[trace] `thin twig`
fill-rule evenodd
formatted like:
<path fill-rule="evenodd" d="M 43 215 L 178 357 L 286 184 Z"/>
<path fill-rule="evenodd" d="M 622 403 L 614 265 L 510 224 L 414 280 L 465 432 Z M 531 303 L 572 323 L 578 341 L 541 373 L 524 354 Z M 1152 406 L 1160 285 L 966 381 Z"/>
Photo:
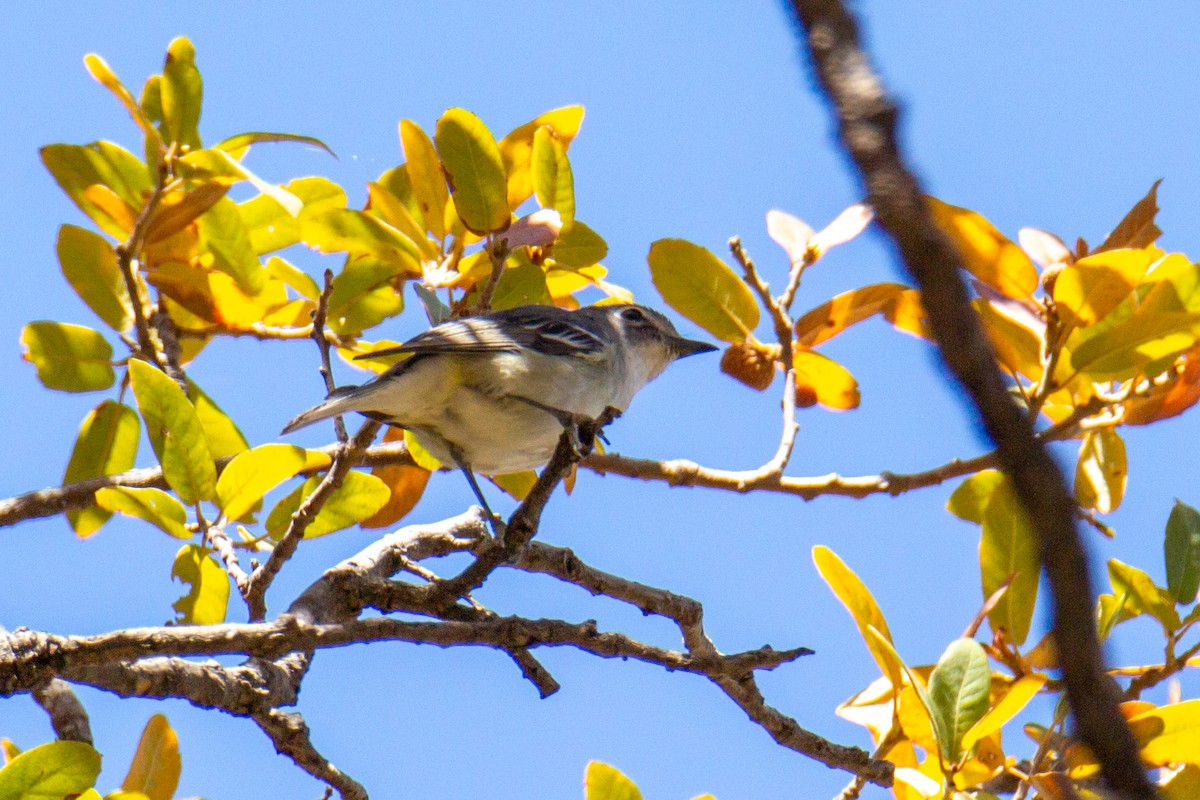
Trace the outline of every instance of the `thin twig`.
<path fill-rule="evenodd" d="M 490 312 L 493 299 L 497 288 L 505 270 L 510 250 L 505 239 L 489 240 L 486 251 L 490 260 L 492 269 L 487 281 L 481 289 L 474 310 L 474 314 L 485 314 Z"/>
<path fill-rule="evenodd" d="M 329 299 L 333 289 L 333 270 L 326 269 L 324 273 L 324 283 L 322 292 L 312 316 L 312 327 L 310 335 L 318 347 L 321 362 L 320 373 L 323 377 L 327 393 L 332 393 L 336 387 L 332 374 L 330 354 L 330 344 L 325 332 Z M 334 417 L 335 435 L 339 442 L 344 443 L 349 439 L 342 415 Z"/>
<path fill-rule="evenodd" d="M 138 258 L 153 215 L 167 188 L 168 170 L 165 162 L 159 165 L 157 180 L 151 193 L 140 210 L 126 241 L 116 247 L 117 264 L 123 279 L 130 302 L 138 344 L 138 353 L 143 359 L 165 371 L 166 367 L 152 338 L 138 279 L 133 268 L 133 261 Z"/>
<path fill-rule="evenodd" d="M 265 562 L 250 575 L 247 585 L 246 601 L 252 621 L 263 620 L 266 614 L 265 593 L 284 564 L 290 559 L 308 527 L 351 468 L 358 462 L 362 453 L 373 439 L 381 426 L 379 422 L 367 421 L 350 442 L 341 446 L 324 478 L 291 516 L 288 528 Z"/>

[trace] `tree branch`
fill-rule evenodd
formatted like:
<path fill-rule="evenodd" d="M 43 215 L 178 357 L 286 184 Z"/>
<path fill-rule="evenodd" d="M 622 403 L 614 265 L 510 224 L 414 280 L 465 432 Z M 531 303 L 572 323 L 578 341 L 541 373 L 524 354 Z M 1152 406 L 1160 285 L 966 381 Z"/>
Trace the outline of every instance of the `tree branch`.
<path fill-rule="evenodd" d="M 1136 743 L 1118 708 L 1119 692 L 1105 671 L 1092 613 L 1093 601 L 1084 548 L 1074 526 L 1075 502 L 1054 462 L 1034 434 L 1031 420 L 1010 400 L 992 350 L 971 307 L 965 287 L 957 272 L 963 260 L 932 222 L 921 188 L 901 157 L 895 133 L 898 110 L 871 69 L 854 21 L 839 0 L 790 0 L 799 38 L 812 60 L 821 86 L 837 116 L 842 143 L 863 177 L 878 222 L 896 244 L 903 261 L 919 285 L 932 332 L 947 365 L 969 395 L 988 434 L 997 445 L 997 456 L 1039 536 L 1042 560 L 1053 597 L 1053 631 L 1059 652 L 1072 654 L 1063 664 L 1063 676 L 1080 737 L 1095 751 L 1111 788 L 1131 798 L 1152 798 L 1156 795 L 1141 765 Z"/>

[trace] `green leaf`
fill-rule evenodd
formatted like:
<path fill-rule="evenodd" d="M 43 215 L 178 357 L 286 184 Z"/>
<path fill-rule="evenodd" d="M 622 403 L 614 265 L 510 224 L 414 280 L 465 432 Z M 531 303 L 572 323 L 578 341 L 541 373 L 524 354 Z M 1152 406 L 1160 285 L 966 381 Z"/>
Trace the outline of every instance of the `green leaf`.
<path fill-rule="evenodd" d="M 105 232 L 118 239 L 124 239 L 128 234 L 136 213 L 152 186 L 146 166 L 139 158 L 116 144 L 101 141 L 84 146 L 65 144 L 54 144 L 43 147 L 40 152 L 43 163 L 63 190 L 77 206 Z M 119 201 L 114 208 L 113 200 Z"/>
<path fill-rule="evenodd" d="M 1195 508 L 1176 500 L 1168 519 L 1165 532 L 1164 552 L 1168 590 L 1178 603 L 1187 604 L 1194 602 L 1200 589 L 1200 513 Z"/>
<path fill-rule="evenodd" d="M 436 146 L 449 182 L 458 215 L 468 230 L 480 235 L 506 229 L 510 222 L 510 212 L 507 200 L 507 178 L 500 151 L 492 134 L 478 117 L 462 108 L 450 108 L 438 121 L 435 133 Z"/>
<path fill-rule="evenodd" d="M 72 225 L 62 225 L 59 230 L 56 248 L 58 258 L 63 275 L 79 296 L 98 317 L 115 330 L 126 331 L 132 324 L 132 310 L 125 284 L 118 265 L 116 254 L 111 244 L 101 236 L 89 230 Z"/>
<path fill-rule="evenodd" d="M 328 305 L 328 323 L 335 332 L 344 335 L 353 335 L 369 329 L 386 319 L 403 311 L 402 277 L 403 271 L 394 264 L 368 257 L 348 261 L 343 269 L 334 278 Z"/>
<path fill-rule="evenodd" d="M 201 76 L 195 64 L 195 52 L 192 43 L 185 37 L 178 37 L 169 44 L 162 74 L 161 91 L 161 101 L 165 138 L 194 150 L 202 147 L 198 127 L 201 111 L 203 88 Z"/>
<path fill-rule="evenodd" d="M 249 449 L 247 440 L 236 425 L 215 402 L 211 397 L 189 378 L 188 383 L 190 396 L 213 458 L 218 459 L 239 454 Z"/>
<path fill-rule="evenodd" d="M 21 753 L 0 769 L 0 800 L 62 800 L 69 795 L 81 794 L 93 786 L 101 768 L 101 755 L 88 743 L 70 741 L 57 741 L 38 746 Z"/>
<path fill-rule="evenodd" d="M 374 515 L 388 502 L 392 493 L 385 483 L 373 475 L 351 470 L 345 477 L 341 486 L 334 490 L 316 517 L 305 531 L 304 538 L 316 538 L 352 526 Z M 283 536 L 290 522 L 291 516 L 299 507 L 304 498 L 311 494 L 322 480 L 322 476 L 312 476 L 302 485 L 280 501 L 269 514 L 266 526 L 268 534 L 277 539 Z"/>
<path fill-rule="evenodd" d="M 440 300 L 435 292 L 418 282 L 413 282 L 412 286 L 425 311 L 430 326 L 435 326 L 451 318 L 453 313 L 450 308 Z"/>
<path fill-rule="evenodd" d="M 256 505 L 266 493 L 303 469 L 307 461 L 307 453 L 303 448 L 282 444 L 266 444 L 240 454 L 227 464 L 216 484 L 217 505 L 229 520 L 239 520 Z"/>
<path fill-rule="evenodd" d="M 653 243 L 647 256 L 654 284 L 666 302 L 681 314 L 717 338 L 732 343 L 743 342 L 758 324 L 760 312 L 757 302 L 749 289 L 727 265 L 704 247 L 679 239 L 662 239 Z"/>
<path fill-rule="evenodd" d="M 570 267 L 580 268 L 597 264 L 605 258 L 608 252 L 608 246 L 604 239 L 592 229 L 581 221 L 575 220 L 569 229 L 564 230 L 554 244 L 551 253 L 553 260 Z"/>
<path fill-rule="evenodd" d="M 1200 314 L 1182 311 L 1162 312 L 1143 304 L 1126 319 L 1083 340 L 1071 351 L 1071 366 L 1078 372 L 1086 372 L 1093 380 L 1106 379 L 1120 380 L 1130 377 L 1151 363 L 1174 358 L 1194 345 L 1200 330 Z"/>
<path fill-rule="evenodd" d="M 1181 621 L 1175 606 L 1175 601 L 1167 591 L 1156 586 L 1148 574 L 1141 570 L 1111 558 L 1108 563 L 1109 577 L 1116 595 L 1128 594 L 1126 608 L 1135 614 L 1146 613 L 1160 622 L 1166 634 L 1171 634 L 1180 627 Z"/>
<path fill-rule="evenodd" d="M 36 366 L 38 378 L 47 388 L 72 392 L 82 392 L 106 389 L 112 385 L 115 379 L 112 363 L 112 347 L 97 330 L 83 326 L 49 321 L 36 321 L 26 325 L 22 330 L 19 342 L 27 348 L 22 357 Z"/>
<path fill-rule="evenodd" d="M 222 623 L 225 619 L 230 588 L 228 575 L 207 549 L 195 544 L 188 544 L 178 551 L 170 575 L 190 587 L 188 593 L 175 602 L 172 606 L 178 614 L 176 623 L 201 625 Z"/>
<path fill-rule="evenodd" d="M 982 718 L 989 708 L 989 694 L 991 678 L 987 655 L 980 644 L 972 639 L 962 638 L 950 644 L 929 677 L 929 697 L 942 754 L 952 764 L 960 759 L 963 736 Z"/>
<path fill-rule="evenodd" d="M 550 126 L 544 126 L 536 130 L 533 139 L 533 148 L 531 160 L 531 172 L 538 203 L 543 208 L 553 208 L 559 212 L 564 230 L 569 230 L 574 221 L 575 209 L 575 195 L 573 174 L 564 145 L 559 141 Z"/>
<path fill-rule="evenodd" d="M 1085 436 L 1081 446 L 1075 476 L 1074 488 L 1077 500 L 1083 508 L 1095 509 L 1101 513 L 1110 513 L 1120 505 L 1125 490 L 1127 475 L 1127 465 L 1125 444 L 1114 428 L 1108 427 L 1089 431 Z"/>
<path fill-rule="evenodd" d="M 493 297 L 492 307 L 498 310 L 533 304 L 550 304 L 552 300 L 546 284 L 546 276 L 544 270 L 525 259 L 516 259 L 517 263 L 508 267 L 502 274 Z"/>
<path fill-rule="evenodd" d="M 587 766 L 584 780 L 585 792 L 585 800 L 642 800 L 642 794 L 636 785 L 627 777 L 613 766 L 597 761 L 590 761 Z"/>
<path fill-rule="evenodd" d="M 95 497 L 99 507 L 109 512 L 118 512 L 150 523 L 169 535 L 181 539 L 191 538 L 192 534 L 186 527 L 187 517 L 186 511 L 180 502 L 171 495 L 156 488 L 107 487 L 97 490 Z"/>
<path fill-rule="evenodd" d="M 216 472 L 206 436 L 195 408 L 178 385 L 162 372 L 142 360 L 134 359 L 129 362 L 130 382 L 152 446 L 161 463 L 165 479 L 184 504 L 192 505 L 201 500 L 210 500 L 215 496 Z"/>
<path fill-rule="evenodd" d="M 411 194 L 419 212 L 419 219 L 424 220 L 424 229 L 429 231 L 437 240 L 445 237 L 445 210 L 449 194 L 445 176 L 434 145 L 422 128 L 411 120 L 402 120 L 399 125 L 399 133 L 406 160 L 406 171 L 411 183 Z"/>
<path fill-rule="evenodd" d="M 154 714 L 148 721 L 143 731 L 129 769 L 121 787 L 124 792 L 137 792 L 151 800 L 172 800 L 177 787 L 181 771 L 181 760 L 177 735 L 163 714 Z"/>
<path fill-rule="evenodd" d="M 414 243 L 401 232 L 377 217 L 362 211 L 338 208 L 333 208 L 305 220 L 302 225 L 303 240 L 308 245 L 325 253 L 344 252 L 356 257 L 367 256 L 385 262 L 415 276 L 422 274 L 419 251 Z"/>
<path fill-rule="evenodd" d="M 337 184 L 323 177 L 305 177 L 295 179 L 281 187 L 304 203 L 299 214 L 294 216 L 276 200 L 268 195 L 261 195 L 239 204 L 238 208 L 249 237 L 252 250 L 260 256 L 301 242 L 303 222 L 330 209 L 345 208 L 347 201 L 345 191 Z"/>
<path fill-rule="evenodd" d="M 968 478 L 955 489 L 947 503 L 947 510 L 961 519 L 982 525 L 986 508 L 996 491 L 1006 480 L 1004 475 L 999 470 L 989 469 L 977 473 Z"/>
<path fill-rule="evenodd" d="M 232 277 L 246 294 L 253 296 L 262 290 L 266 281 L 266 274 L 251 245 L 248 232 L 243 223 L 236 203 L 227 197 L 223 197 L 198 219 L 201 253 L 211 254 L 213 268 Z"/>
<path fill-rule="evenodd" d="M 64 475 L 63 483 L 68 484 L 101 476 L 121 473 L 133 467 L 139 441 L 140 425 L 136 412 L 131 408 L 111 400 L 105 400 L 88 413 L 83 421 Z M 78 537 L 86 537 L 98 530 L 111 515 L 109 511 L 91 505 L 81 509 L 69 509 L 66 513 L 70 524 Z"/>
<path fill-rule="evenodd" d="M 892 637 L 883 613 L 869 590 L 859 577 L 827 546 L 815 546 L 812 552 L 813 561 L 819 573 L 839 600 L 851 614 L 869 651 L 893 686 L 902 686 L 903 680 L 897 662 L 885 651 L 878 646 L 877 638 L 870 635 L 870 631 L 875 631 L 877 635 L 890 643 Z"/>
<path fill-rule="evenodd" d="M 227 138 L 216 145 L 215 149 L 223 150 L 236 159 L 242 159 L 251 146 L 260 143 L 287 142 L 306 144 L 323 150 L 333 157 L 337 157 L 328 145 L 319 139 L 309 136 L 289 133 L 254 131 L 241 133 Z"/>
<path fill-rule="evenodd" d="M 1010 642 L 1018 646 L 1024 643 L 1028 635 L 1036 601 L 1040 576 L 1040 563 L 1037 538 L 1009 482 L 1006 478 L 996 489 L 983 514 L 980 558 L 983 598 L 988 598 L 1013 575 L 1011 584 L 988 616 L 993 630 L 1005 629 Z"/>

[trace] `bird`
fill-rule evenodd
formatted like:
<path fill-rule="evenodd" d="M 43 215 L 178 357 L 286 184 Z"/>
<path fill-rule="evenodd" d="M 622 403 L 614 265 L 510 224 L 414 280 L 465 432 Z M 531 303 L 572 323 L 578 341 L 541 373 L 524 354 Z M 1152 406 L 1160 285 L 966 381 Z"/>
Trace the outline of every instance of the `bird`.
<path fill-rule="evenodd" d="M 684 338 L 662 313 L 637 303 L 612 303 L 569 310 L 547 305 L 528 305 L 445 321 L 395 347 L 357 357 L 408 356 L 366 383 L 336 388 L 324 401 L 294 417 L 283 429 L 282 435 L 350 411 L 407 431 L 437 460 L 461 469 L 484 510 L 494 518 L 474 474 L 499 475 L 539 468 L 549 462 L 565 429 L 577 444 L 580 424 L 623 413 L 636 393 L 677 359 L 718 349 L 706 342 Z"/>

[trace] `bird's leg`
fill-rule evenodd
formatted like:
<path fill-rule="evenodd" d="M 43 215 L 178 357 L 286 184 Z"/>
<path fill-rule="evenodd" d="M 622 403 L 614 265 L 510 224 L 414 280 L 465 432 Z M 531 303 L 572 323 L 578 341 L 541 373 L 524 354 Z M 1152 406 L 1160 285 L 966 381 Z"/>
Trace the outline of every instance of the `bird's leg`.
<path fill-rule="evenodd" d="M 619 409 L 609 406 L 595 419 L 556 408 L 528 398 L 513 395 L 513 399 L 524 402 L 553 416 L 561 424 L 568 436 L 572 448 L 577 456 L 581 458 L 590 453 L 594 447 L 595 439 L 598 438 L 606 444 L 610 444 L 603 434 L 603 427 L 622 415 Z"/>
<path fill-rule="evenodd" d="M 487 515 L 493 534 L 499 536 L 501 532 L 499 528 L 501 518 L 492 511 L 477 481 L 473 471 L 463 457 L 461 449 L 443 438 L 442 440 L 456 465 L 466 478 L 476 498 Z"/>

